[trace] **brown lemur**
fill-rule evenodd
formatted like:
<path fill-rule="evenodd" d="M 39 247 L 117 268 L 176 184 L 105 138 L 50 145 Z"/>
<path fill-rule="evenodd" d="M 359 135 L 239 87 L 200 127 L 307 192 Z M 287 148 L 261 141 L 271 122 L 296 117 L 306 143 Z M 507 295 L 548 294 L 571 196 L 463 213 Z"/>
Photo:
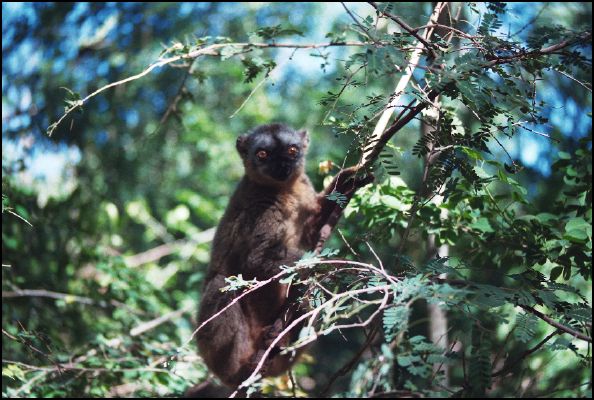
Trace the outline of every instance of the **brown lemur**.
<path fill-rule="evenodd" d="M 324 192 L 317 194 L 304 171 L 304 164 L 309 138 L 305 130 L 295 131 L 282 124 L 261 125 L 237 139 L 236 147 L 244 163 L 245 175 L 234 192 L 214 237 L 210 263 L 205 282 L 197 323 L 202 323 L 231 303 L 239 294 L 235 291 L 221 291 L 227 284 L 225 278 L 241 274 L 244 279 L 266 280 L 280 272 L 281 265 L 293 265 L 306 251 L 315 249 L 324 222 L 331 214 L 335 204 L 327 200 L 326 195 L 357 171 L 344 170 Z M 224 383 L 230 386 L 237 386 L 249 376 L 274 338 L 292 321 L 301 310 L 295 299 L 299 296 L 285 284 L 275 281 L 245 296 L 203 326 L 197 335 L 199 351 L 208 367 Z M 265 376 L 280 375 L 291 366 L 295 358 L 276 351 L 271 353 L 262 371 Z M 298 329 L 294 329 L 281 344 L 285 346 L 297 337 Z M 368 182 L 368 180 L 353 180 L 351 197 L 355 189 Z"/>

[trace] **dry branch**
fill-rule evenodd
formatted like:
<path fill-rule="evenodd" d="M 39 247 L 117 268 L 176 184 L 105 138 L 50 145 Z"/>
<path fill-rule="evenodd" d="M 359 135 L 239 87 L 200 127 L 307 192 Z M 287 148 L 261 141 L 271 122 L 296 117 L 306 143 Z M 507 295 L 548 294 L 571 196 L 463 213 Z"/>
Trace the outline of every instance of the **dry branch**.
<path fill-rule="evenodd" d="M 192 306 L 186 306 L 181 309 L 177 310 L 171 312 L 149 321 L 143 323 L 137 326 L 130 331 L 130 337 L 138 336 L 148 331 L 153 329 L 158 326 L 173 319 L 179 318 L 185 313 L 190 312 L 194 308 L 193 304 Z"/>
<path fill-rule="evenodd" d="M 19 289 L 12 291 L 2 291 L 2 298 L 31 297 L 51 298 L 64 301 L 69 304 L 73 302 L 88 305 L 94 305 L 105 308 L 110 306 L 115 307 L 124 308 L 133 313 L 138 314 L 142 313 L 119 301 L 113 299 L 108 302 L 101 300 L 97 300 L 87 297 L 44 290 L 42 289 Z"/>
<path fill-rule="evenodd" d="M 201 232 L 190 240 L 179 240 L 172 242 L 163 244 L 143 252 L 130 256 L 126 256 L 124 259 L 125 263 L 130 267 L 136 267 L 150 262 L 154 262 L 164 257 L 173 253 L 187 245 L 192 245 L 196 246 L 210 242 L 213 240 L 216 229 L 213 227 Z"/>

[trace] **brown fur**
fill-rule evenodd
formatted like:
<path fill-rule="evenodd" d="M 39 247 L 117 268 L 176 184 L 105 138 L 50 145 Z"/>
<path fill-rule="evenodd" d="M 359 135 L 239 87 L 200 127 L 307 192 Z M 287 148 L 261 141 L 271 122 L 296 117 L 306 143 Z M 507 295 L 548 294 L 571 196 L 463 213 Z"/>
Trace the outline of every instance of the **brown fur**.
<path fill-rule="evenodd" d="M 238 140 L 238 149 L 244 161 L 246 174 L 238 186 L 218 227 L 213 243 L 211 260 L 198 318 L 201 323 L 226 306 L 238 295 L 234 292 L 220 292 L 221 287 L 227 286 L 225 277 L 241 274 L 246 279 L 265 280 L 278 273 L 280 265 L 291 265 L 314 246 L 307 238 L 311 238 L 311 234 L 304 234 L 305 222 L 319 211 L 318 198 L 310 181 L 303 171 L 303 160 L 297 163 L 292 175 L 285 181 L 277 181 L 261 173 L 255 165 L 256 161 L 242 153 L 241 144 Z M 249 376 L 273 338 L 287 323 L 282 317 L 287 308 L 288 297 L 287 286 L 278 282 L 273 282 L 245 297 L 207 324 L 198 334 L 198 344 L 200 352 L 209 368 L 227 385 L 236 386 Z M 266 363 L 265 375 L 277 375 L 287 370 L 294 360 L 288 355 L 274 354 Z M 308 144 L 305 134 L 301 141 L 303 154 Z M 271 124 L 269 131 L 288 128 Z M 284 341 L 286 346 L 293 337 Z"/>
<path fill-rule="evenodd" d="M 358 170 L 352 168 L 342 171 L 324 192 L 317 194 L 304 171 L 304 158 L 309 140 L 306 131 L 296 132 L 279 123 L 257 127 L 250 135 L 243 135 L 238 138 L 237 147 L 245 165 L 245 174 L 233 195 L 215 234 L 208 273 L 206 277 L 198 319 L 200 324 L 232 302 L 238 292 L 220 292 L 221 287 L 228 286 L 224 278 L 241 274 L 244 279 L 266 280 L 279 272 L 282 265 L 293 265 L 306 251 L 315 249 L 326 222 L 341 215 L 337 205 L 324 197 L 335 189 L 343 192 L 349 199 L 357 188 L 371 181 L 369 176 L 360 180 L 352 179 Z M 283 329 L 303 311 L 296 300 L 299 296 L 292 288 L 289 294 L 287 285 L 275 281 L 240 299 L 198 332 L 198 344 L 201 355 L 208 366 L 227 386 L 238 386 L 254 371 L 264 352 Z M 282 374 L 296 361 L 289 355 L 280 355 L 277 348 L 269 356 L 260 372 L 265 376 Z M 277 345 L 286 347 L 298 334 L 298 326 Z M 296 145 L 299 149 L 298 156 L 290 156 L 286 149 Z M 264 148 L 271 158 L 263 161 L 256 156 Z"/>

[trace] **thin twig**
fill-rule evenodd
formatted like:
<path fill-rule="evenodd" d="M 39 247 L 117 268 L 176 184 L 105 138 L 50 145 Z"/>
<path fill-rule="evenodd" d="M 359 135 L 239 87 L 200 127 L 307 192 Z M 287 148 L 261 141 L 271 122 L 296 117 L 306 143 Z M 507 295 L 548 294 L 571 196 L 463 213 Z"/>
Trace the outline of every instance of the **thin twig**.
<path fill-rule="evenodd" d="M 26 369 L 33 371 L 40 371 L 51 372 L 65 370 L 91 372 L 128 372 L 132 371 L 143 372 L 155 372 L 171 374 L 174 372 L 165 369 L 150 367 L 128 368 L 105 368 L 99 367 L 93 368 L 77 366 L 75 363 L 60 364 L 57 366 L 36 366 L 27 364 L 17 361 L 2 359 L 2 363 L 9 364 L 18 365 Z"/>
<path fill-rule="evenodd" d="M 256 379 L 263 367 L 271 351 L 275 348 L 282 338 L 303 321 L 307 319 L 313 321 L 323 309 L 341 299 L 359 294 L 379 292 L 381 291 L 385 293 L 382 303 L 371 315 L 368 319 L 360 323 L 342 324 L 333 325 L 304 339 L 301 339 L 293 348 L 303 347 L 316 340 L 319 335 L 326 335 L 336 330 L 361 327 L 367 326 L 383 309 L 387 307 L 391 285 L 381 285 L 379 286 L 369 287 L 336 294 L 332 298 L 315 308 L 293 320 L 272 342 L 266 350 L 252 373 L 238 388 L 230 397 L 235 397 L 240 389 L 249 386 Z"/>
<path fill-rule="evenodd" d="M 588 84 L 582 82 L 570 75 L 563 71 L 558 70 L 553 68 L 554 71 L 559 73 L 572 80 L 577 83 L 583 87 L 591 93 L 592 93 L 592 88 L 586 85 L 588 85 Z"/>
<path fill-rule="evenodd" d="M 393 96 L 381 116 L 367 142 L 366 148 L 364 148 L 358 167 L 369 167 L 383 148 L 385 144 L 380 144 L 381 139 L 384 134 L 389 121 L 394 111 L 394 107 L 398 105 L 403 92 L 411 78 L 420 59 L 424 46 L 424 41 L 419 41 L 416 46 L 405 69 L 404 75 L 399 80 L 393 93 Z M 429 20 L 428 26 L 431 26 L 437 19 L 442 6 L 438 2 Z M 431 28 L 427 27 L 424 33 L 425 38 L 429 38 L 431 34 Z M 372 7 L 376 3 L 371 3 Z"/>
<path fill-rule="evenodd" d="M 330 114 L 334 109 L 340 98 L 356 74 L 367 66 L 367 63 L 363 63 L 363 64 L 348 76 L 345 82 L 342 86 L 340 90 L 337 94 L 335 99 L 333 103 L 328 109 L 322 121 L 323 124 L 326 121 Z"/>
<path fill-rule="evenodd" d="M 380 43 L 370 34 L 369 29 L 365 28 L 359 21 L 351 11 L 349 10 L 344 2 L 341 2 L 341 4 L 345 10 L 358 27 L 362 30 L 364 34 L 370 38 L 375 44 L 376 44 Z"/>
<path fill-rule="evenodd" d="M 576 338 L 592 343 L 592 337 L 586 335 L 579 332 L 556 321 L 545 315 L 541 312 L 537 310 L 532 307 L 524 305 L 520 305 L 521 308 L 530 313 L 536 316 L 550 325 Z"/>
<path fill-rule="evenodd" d="M 158 326 L 173 319 L 177 319 L 182 315 L 193 310 L 194 306 L 193 305 L 189 305 L 178 310 L 170 312 L 152 320 L 142 323 L 131 330 L 129 333 L 132 337 L 138 336 L 148 331 L 153 329 Z"/>
<path fill-rule="evenodd" d="M 103 86 L 93 92 L 82 99 L 77 101 L 70 107 L 65 112 L 57 121 L 48 127 L 48 136 L 51 136 L 56 129 L 68 115 L 80 108 L 92 98 L 109 89 L 141 78 L 147 75 L 156 69 L 181 60 L 194 59 L 198 57 L 207 55 L 212 56 L 221 56 L 221 51 L 225 48 L 237 48 L 244 52 L 249 51 L 254 48 L 283 48 L 306 49 L 315 49 L 331 47 L 350 46 L 369 46 L 370 43 L 353 41 L 344 41 L 342 42 L 337 42 L 314 44 L 274 43 L 219 43 L 200 48 L 186 53 L 162 59 L 152 64 L 139 73 L 118 81 Z"/>
<path fill-rule="evenodd" d="M 417 27 L 411 29 L 415 32 L 418 32 L 419 30 L 424 29 L 429 27 L 433 27 L 445 29 L 458 34 L 461 37 L 471 40 L 479 39 L 483 37 L 481 36 L 476 36 L 470 35 L 458 29 L 448 25 L 441 24 L 436 22 L 429 25 L 425 25 Z"/>
<path fill-rule="evenodd" d="M 554 54 L 558 51 L 574 44 L 591 40 L 592 36 L 592 32 L 583 32 L 575 37 L 541 49 L 515 54 L 508 56 L 494 57 L 486 64 L 483 67 L 487 69 L 497 65 L 505 64 L 514 61 L 543 55 Z"/>
<path fill-rule="evenodd" d="M 406 31 L 414 37 L 427 48 L 428 51 L 431 52 L 431 58 L 437 58 L 434 48 L 438 48 L 435 44 L 427 42 L 428 36 L 424 37 L 420 36 L 415 30 L 406 23 L 399 17 L 384 10 L 380 10 L 376 2 L 368 2 L 371 6 L 375 8 L 377 12 L 386 16 L 394 21 Z"/>
<path fill-rule="evenodd" d="M 124 308 L 136 314 L 142 314 L 143 312 L 134 309 L 124 303 L 112 299 L 107 302 L 103 300 L 95 300 L 91 298 L 65 293 L 54 292 L 41 289 L 18 289 L 14 291 L 2 291 L 2 298 L 31 297 L 51 298 L 65 301 L 67 303 L 74 302 L 87 305 L 96 305 L 104 308 L 110 306 L 118 308 Z"/>
<path fill-rule="evenodd" d="M 131 267 L 135 267 L 152 262 L 158 261 L 161 258 L 171 254 L 183 247 L 189 245 L 196 246 L 210 242 L 213 240 L 216 229 L 217 228 L 213 227 L 193 235 L 190 240 L 178 240 L 160 245 L 156 247 L 134 255 L 124 257 L 124 260 L 127 266 Z"/>
<path fill-rule="evenodd" d="M 246 97 L 242 103 L 229 117 L 231 119 L 244 108 L 244 107 L 248 102 L 253 95 L 264 83 L 268 78 L 269 78 L 270 74 L 269 72 L 250 92 L 248 96 Z"/>
<path fill-rule="evenodd" d="M 547 2 L 544 3 L 544 4 L 535 16 L 522 27 L 522 28 L 515 32 L 511 34 L 512 37 L 517 35 L 524 31 L 527 27 L 532 26 L 534 23 L 551 3 Z"/>
<path fill-rule="evenodd" d="M 378 331 L 377 325 L 375 325 L 364 343 L 354 356 L 336 372 L 333 375 L 329 380 L 325 387 L 320 393 L 318 397 L 321 398 L 325 398 L 331 388 L 339 377 L 343 376 L 347 373 L 354 367 L 371 343 L 375 337 Z"/>
<path fill-rule="evenodd" d="M 187 79 L 192 72 L 194 66 L 198 58 L 194 58 L 190 64 L 186 66 L 186 70 L 176 93 L 176 94 L 160 120 L 157 126 L 149 136 L 155 135 L 167 120 L 172 113 L 176 113 L 179 102 L 183 97 L 186 89 L 186 83 Z"/>
<path fill-rule="evenodd" d="M 550 325 L 565 333 L 569 334 L 576 338 L 583 340 L 587 342 L 592 343 L 592 337 L 588 336 L 558 322 L 552 319 L 546 315 L 541 312 L 530 306 L 519 304 L 518 306 L 542 320 L 546 322 Z M 435 278 L 431 278 L 434 282 L 447 283 L 453 285 L 459 286 L 470 287 L 477 286 L 474 282 L 464 280 L 448 279 Z"/>
<path fill-rule="evenodd" d="M 340 229 L 337 229 L 337 230 L 343 241 L 346 245 L 347 247 L 354 256 L 358 256 L 358 254 L 356 252 L 348 242 L 343 234 Z"/>
<path fill-rule="evenodd" d="M 3 211 L 5 211 L 17 217 L 26 223 L 31 227 L 33 227 L 33 225 L 27 220 L 25 218 L 21 216 L 17 213 L 13 211 L 9 208 L 4 208 Z"/>
<path fill-rule="evenodd" d="M 296 392 L 296 382 L 294 378 L 292 369 L 289 369 L 288 374 L 291 384 L 291 386 L 293 398 L 295 398 L 297 397 Z"/>
<path fill-rule="evenodd" d="M 512 362 L 506 363 L 499 371 L 495 372 L 490 376 L 494 377 L 500 376 L 506 374 L 518 366 L 519 363 L 530 355 L 538 350 L 553 337 L 559 334 L 559 331 L 556 330 L 550 334 L 535 346 L 532 348 L 527 350 L 521 355 Z"/>

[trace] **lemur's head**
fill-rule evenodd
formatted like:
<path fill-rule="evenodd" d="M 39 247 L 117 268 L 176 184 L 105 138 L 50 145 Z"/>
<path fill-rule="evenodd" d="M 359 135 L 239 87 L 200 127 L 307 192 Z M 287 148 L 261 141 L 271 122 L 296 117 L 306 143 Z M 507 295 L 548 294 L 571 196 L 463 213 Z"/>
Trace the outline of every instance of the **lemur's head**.
<path fill-rule="evenodd" d="M 309 142 L 309 136 L 305 130 L 295 131 L 285 125 L 276 123 L 258 126 L 247 134 L 238 137 L 236 145 L 238 151 L 243 160 L 246 173 L 249 179 L 261 184 L 273 186 L 282 186 L 293 181 L 303 173 L 304 163 L 304 158 Z"/>

